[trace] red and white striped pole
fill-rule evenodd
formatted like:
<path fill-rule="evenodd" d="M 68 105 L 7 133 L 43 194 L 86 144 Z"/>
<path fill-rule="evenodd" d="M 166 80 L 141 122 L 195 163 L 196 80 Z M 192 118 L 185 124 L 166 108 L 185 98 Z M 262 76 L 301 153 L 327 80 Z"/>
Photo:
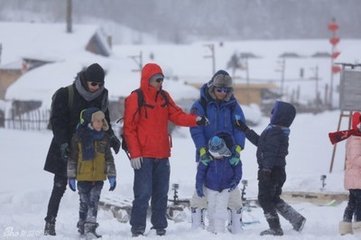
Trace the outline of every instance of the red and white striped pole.
<path fill-rule="evenodd" d="M 331 109 L 332 109 L 333 103 L 333 81 L 334 75 L 340 72 L 341 71 L 341 67 L 337 65 L 333 65 L 335 60 L 340 54 L 336 47 L 339 42 L 340 42 L 340 38 L 337 36 L 337 32 L 339 28 L 339 26 L 336 22 L 335 18 L 333 18 L 331 22 L 328 24 L 328 28 L 330 32 L 331 30 L 332 35 L 330 39 L 329 40 L 332 47 L 331 48 L 331 68 L 329 97 L 329 104 Z"/>

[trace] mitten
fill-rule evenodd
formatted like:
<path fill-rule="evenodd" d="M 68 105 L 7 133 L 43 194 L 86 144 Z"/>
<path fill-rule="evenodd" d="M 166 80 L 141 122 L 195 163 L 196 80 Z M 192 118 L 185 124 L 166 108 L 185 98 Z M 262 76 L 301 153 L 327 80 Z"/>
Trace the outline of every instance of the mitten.
<path fill-rule="evenodd" d="M 109 176 L 108 179 L 110 186 L 109 191 L 113 191 L 115 189 L 116 185 L 116 177 L 114 176 Z"/>
<path fill-rule="evenodd" d="M 76 190 L 76 182 L 75 178 L 69 178 L 68 181 L 69 186 L 71 190 L 75 192 Z"/>
<path fill-rule="evenodd" d="M 196 184 L 196 192 L 198 196 L 202 198 L 203 197 L 205 196 L 203 190 L 203 184 L 197 183 Z"/>
<path fill-rule="evenodd" d="M 114 135 L 112 135 L 110 139 L 110 145 L 112 149 L 113 147 L 114 152 L 117 154 L 119 152 L 121 144 L 119 139 Z"/>
<path fill-rule="evenodd" d="M 232 166 L 234 166 L 238 165 L 241 160 L 240 157 L 240 153 L 242 149 L 239 145 L 235 145 L 233 150 L 233 154 L 229 161 Z"/>
<path fill-rule="evenodd" d="M 209 120 L 204 116 L 197 116 L 196 120 L 196 124 L 199 126 L 204 126 L 209 125 Z"/>
<path fill-rule="evenodd" d="M 242 120 L 241 120 L 239 115 L 236 115 L 235 118 L 235 126 L 240 130 L 244 132 L 245 132 L 250 129 L 249 128 Z"/>
<path fill-rule="evenodd" d="M 210 155 L 208 153 L 205 147 L 201 147 L 203 148 L 200 148 L 199 152 L 200 158 L 200 162 L 206 166 L 208 166 L 209 163 L 212 159 Z"/>
<path fill-rule="evenodd" d="M 136 157 L 138 158 L 133 158 L 130 160 L 131 166 L 132 168 L 136 170 L 140 169 L 143 161 L 143 158 L 141 157 Z"/>
<path fill-rule="evenodd" d="M 65 162 L 67 162 L 70 154 L 69 146 L 68 143 L 62 143 L 60 146 L 61 159 Z"/>

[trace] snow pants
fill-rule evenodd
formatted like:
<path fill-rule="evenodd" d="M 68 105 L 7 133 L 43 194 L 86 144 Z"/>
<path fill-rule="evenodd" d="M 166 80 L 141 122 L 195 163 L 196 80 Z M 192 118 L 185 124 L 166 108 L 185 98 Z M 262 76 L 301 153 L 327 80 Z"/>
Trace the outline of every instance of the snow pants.
<path fill-rule="evenodd" d="M 101 192 L 104 182 L 102 181 L 97 181 L 93 182 L 87 181 L 78 181 L 77 186 L 80 199 L 79 214 L 79 224 L 90 223 L 96 223 L 97 216 L 98 210 L 98 205 Z"/>
<path fill-rule="evenodd" d="M 212 190 L 207 188 L 205 188 L 206 190 L 206 194 L 208 202 L 208 220 L 209 224 L 208 227 L 208 231 L 212 232 L 217 233 L 225 232 L 225 225 L 228 218 L 228 214 L 227 207 L 229 200 L 230 193 L 227 188 L 221 192 Z"/>

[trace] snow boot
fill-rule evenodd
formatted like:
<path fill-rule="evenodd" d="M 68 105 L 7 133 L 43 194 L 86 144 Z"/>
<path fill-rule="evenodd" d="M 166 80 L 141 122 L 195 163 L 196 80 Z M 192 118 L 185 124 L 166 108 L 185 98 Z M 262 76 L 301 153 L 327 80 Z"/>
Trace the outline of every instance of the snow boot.
<path fill-rule="evenodd" d="M 79 220 L 77 224 L 78 232 L 82 235 L 84 235 L 85 231 L 84 227 L 85 221 L 83 220 Z"/>
<path fill-rule="evenodd" d="M 352 228 L 352 223 L 350 222 L 341 221 L 339 224 L 339 233 L 340 235 L 351 234 L 353 233 Z"/>
<path fill-rule="evenodd" d="M 99 225 L 98 223 L 94 223 L 86 222 L 84 225 L 84 232 L 87 240 L 88 239 L 92 239 L 101 238 L 102 236 L 97 233 L 96 230 L 96 229 Z"/>
<path fill-rule="evenodd" d="M 50 217 L 48 218 L 47 216 L 46 220 L 44 232 L 44 235 L 56 236 L 55 227 L 55 219 L 54 217 Z"/>
<path fill-rule="evenodd" d="M 270 229 L 265 230 L 260 233 L 261 236 L 268 235 L 278 236 L 282 236 L 283 235 L 283 231 L 280 226 L 280 222 L 277 213 L 267 213 L 269 214 L 265 214 L 266 219 L 269 225 Z"/>
<path fill-rule="evenodd" d="M 357 221 L 359 222 L 353 222 L 352 224 L 352 228 L 353 234 L 354 234 L 359 237 L 361 237 L 361 221 Z"/>
<path fill-rule="evenodd" d="M 281 199 L 281 201 L 280 202 L 276 204 L 276 209 L 280 215 L 290 222 L 292 225 L 294 230 L 301 232 L 303 228 L 306 221 L 306 218 L 304 217 L 293 208 Z"/>
<path fill-rule="evenodd" d="M 204 229 L 205 227 L 204 217 L 204 213 L 205 209 L 195 208 L 191 208 L 191 213 L 192 225 L 192 229 L 196 229 L 200 228 Z"/>
<path fill-rule="evenodd" d="M 153 229 L 156 231 L 156 235 L 159 236 L 164 236 L 166 234 L 166 230 L 164 228 L 156 229 L 153 227 L 150 228 Z"/>
<path fill-rule="evenodd" d="M 240 210 L 228 209 L 229 218 L 228 216 L 228 225 L 227 227 L 229 231 L 233 234 L 237 234 L 241 232 L 242 230 L 242 208 L 238 209 Z"/>

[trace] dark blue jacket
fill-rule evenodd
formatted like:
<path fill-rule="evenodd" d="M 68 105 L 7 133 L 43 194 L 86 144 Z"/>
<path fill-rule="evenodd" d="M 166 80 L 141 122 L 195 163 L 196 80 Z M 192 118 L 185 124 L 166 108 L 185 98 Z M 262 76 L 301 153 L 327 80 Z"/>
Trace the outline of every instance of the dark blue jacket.
<path fill-rule="evenodd" d="M 233 181 L 239 183 L 242 177 L 242 162 L 233 167 L 229 162 L 230 157 L 226 157 L 222 159 L 215 159 L 209 162 L 208 166 L 204 165 L 201 161 L 198 165 L 196 179 L 196 186 L 201 186 L 204 184 L 208 188 L 212 190 L 221 192 L 222 190 L 230 188 Z"/>
<path fill-rule="evenodd" d="M 296 113 L 295 108 L 291 104 L 284 102 L 277 101 L 274 106 L 272 113 L 270 124 L 266 128 L 261 134 L 260 136 L 252 130 L 246 131 L 246 135 L 247 139 L 257 146 L 257 161 L 260 169 L 266 168 L 268 169 L 272 169 L 275 167 L 280 167 L 284 168 L 286 164 L 286 160 L 285 159 L 288 153 L 289 139 L 290 130 L 289 128 L 293 121 Z"/>
<path fill-rule="evenodd" d="M 206 126 L 201 126 L 191 127 L 190 130 L 192 138 L 196 146 L 196 161 L 200 160 L 199 159 L 199 149 L 203 147 L 207 147 L 209 139 L 214 136 L 221 131 L 230 133 L 234 137 L 235 144 L 240 145 L 242 149 L 244 149 L 245 141 L 245 136 L 243 132 L 239 130 L 234 127 L 235 115 L 239 115 L 241 117 L 241 121 L 245 121 L 244 115 L 242 110 L 234 96 L 232 95 L 229 101 L 222 101 L 218 102 L 211 97 L 208 93 L 208 89 L 207 84 L 204 84 L 200 91 L 201 98 L 194 103 L 191 109 L 191 112 L 199 116 L 205 115 L 208 119 L 210 124 Z M 206 105 L 206 112 L 203 107 L 201 101 L 202 98 L 204 98 Z"/>

